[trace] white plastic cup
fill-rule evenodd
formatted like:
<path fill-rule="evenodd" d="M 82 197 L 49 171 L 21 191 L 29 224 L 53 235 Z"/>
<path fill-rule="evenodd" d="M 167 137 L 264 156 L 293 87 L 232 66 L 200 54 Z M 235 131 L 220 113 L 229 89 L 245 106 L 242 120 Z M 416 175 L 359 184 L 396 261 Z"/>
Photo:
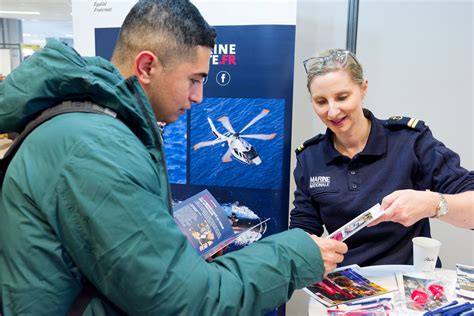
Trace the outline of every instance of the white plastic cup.
<path fill-rule="evenodd" d="M 422 237 L 416 237 L 412 239 L 413 245 L 413 263 L 415 271 L 420 272 L 431 272 L 435 270 L 437 260 L 441 245 L 441 242 L 437 240 L 432 238 Z"/>

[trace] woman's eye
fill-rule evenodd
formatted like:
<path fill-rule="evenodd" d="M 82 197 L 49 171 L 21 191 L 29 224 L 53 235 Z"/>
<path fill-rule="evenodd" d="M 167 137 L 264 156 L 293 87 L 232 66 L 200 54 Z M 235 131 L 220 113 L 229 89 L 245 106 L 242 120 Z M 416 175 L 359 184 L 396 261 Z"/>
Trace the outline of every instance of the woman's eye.
<path fill-rule="evenodd" d="M 338 96 L 338 101 L 343 101 L 347 99 L 347 96 L 340 96 L 339 98 Z"/>
<path fill-rule="evenodd" d="M 317 100 L 319 101 L 315 101 L 317 105 L 323 105 L 327 102 L 324 100 Z"/>
<path fill-rule="evenodd" d="M 195 84 L 200 83 L 200 80 L 192 79 L 191 80 L 192 84 Z"/>

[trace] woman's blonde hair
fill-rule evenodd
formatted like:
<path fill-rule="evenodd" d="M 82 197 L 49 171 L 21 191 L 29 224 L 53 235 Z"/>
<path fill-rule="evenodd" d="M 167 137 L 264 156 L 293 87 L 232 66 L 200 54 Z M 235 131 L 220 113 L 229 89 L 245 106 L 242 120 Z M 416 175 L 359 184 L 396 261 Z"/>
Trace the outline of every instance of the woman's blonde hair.
<path fill-rule="evenodd" d="M 304 61 L 304 65 L 307 73 L 307 87 L 310 92 L 310 85 L 314 77 L 323 75 L 333 71 L 344 70 L 348 70 L 352 81 L 359 85 L 362 85 L 364 81 L 363 70 L 356 58 L 350 51 L 339 49 L 330 49 L 322 52 L 316 57 L 312 57 Z"/>

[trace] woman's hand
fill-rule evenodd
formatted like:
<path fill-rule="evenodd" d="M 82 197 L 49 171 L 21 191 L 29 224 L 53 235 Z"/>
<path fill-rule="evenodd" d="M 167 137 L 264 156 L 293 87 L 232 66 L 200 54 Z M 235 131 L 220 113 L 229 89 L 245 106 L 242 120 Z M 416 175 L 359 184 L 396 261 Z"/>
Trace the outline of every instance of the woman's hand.
<path fill-rule="evenodd" d="M 397 190 L 383 198 L 381 206 L 382 210 L 384 210 L 385 214 L 377 220 L 368 226 L 373 226 L 385 221 L 390 221 L 399 223 L 407 227 L 412 225 L 420 220 L 424 218 L 435 216 L 437 212 L 437 207 L 440 201 L 439 196 L 436 192 L 426 191 L 419 191 L 409 189 L 405 190 Z"/>

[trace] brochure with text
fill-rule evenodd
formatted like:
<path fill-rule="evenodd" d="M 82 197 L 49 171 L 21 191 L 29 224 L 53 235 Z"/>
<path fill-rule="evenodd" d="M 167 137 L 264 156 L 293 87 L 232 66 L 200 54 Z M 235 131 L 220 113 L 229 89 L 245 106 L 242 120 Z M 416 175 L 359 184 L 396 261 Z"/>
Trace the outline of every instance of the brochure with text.
<path fill-rule="evenodd" d="M 355 270 L 361 269 L 356 265 L 350 265 L 352 266 L 345 267 L 330 273 L 321 281 L 305 288 L 304 291 L 323 304 L 327 306 L 332 306 L 346 303 L 357 300 L 365 299 L 370 297 L 391 292 L 372 281 L 371 281 Z"/>
<path fill-rule="evenodd" d="M 228 217 L 220 205 L 207 189 L 174 206 L 174 217 L 176 222 L 183 233 L 202 258 L 207 259 L 219 251 L 232 243 L 239 237 L 261 226 L 269 219 L 260 221 L 255 225 L 242 230 L 241 227 L 234 229 L 233 224 L 234 219 Z"/>

